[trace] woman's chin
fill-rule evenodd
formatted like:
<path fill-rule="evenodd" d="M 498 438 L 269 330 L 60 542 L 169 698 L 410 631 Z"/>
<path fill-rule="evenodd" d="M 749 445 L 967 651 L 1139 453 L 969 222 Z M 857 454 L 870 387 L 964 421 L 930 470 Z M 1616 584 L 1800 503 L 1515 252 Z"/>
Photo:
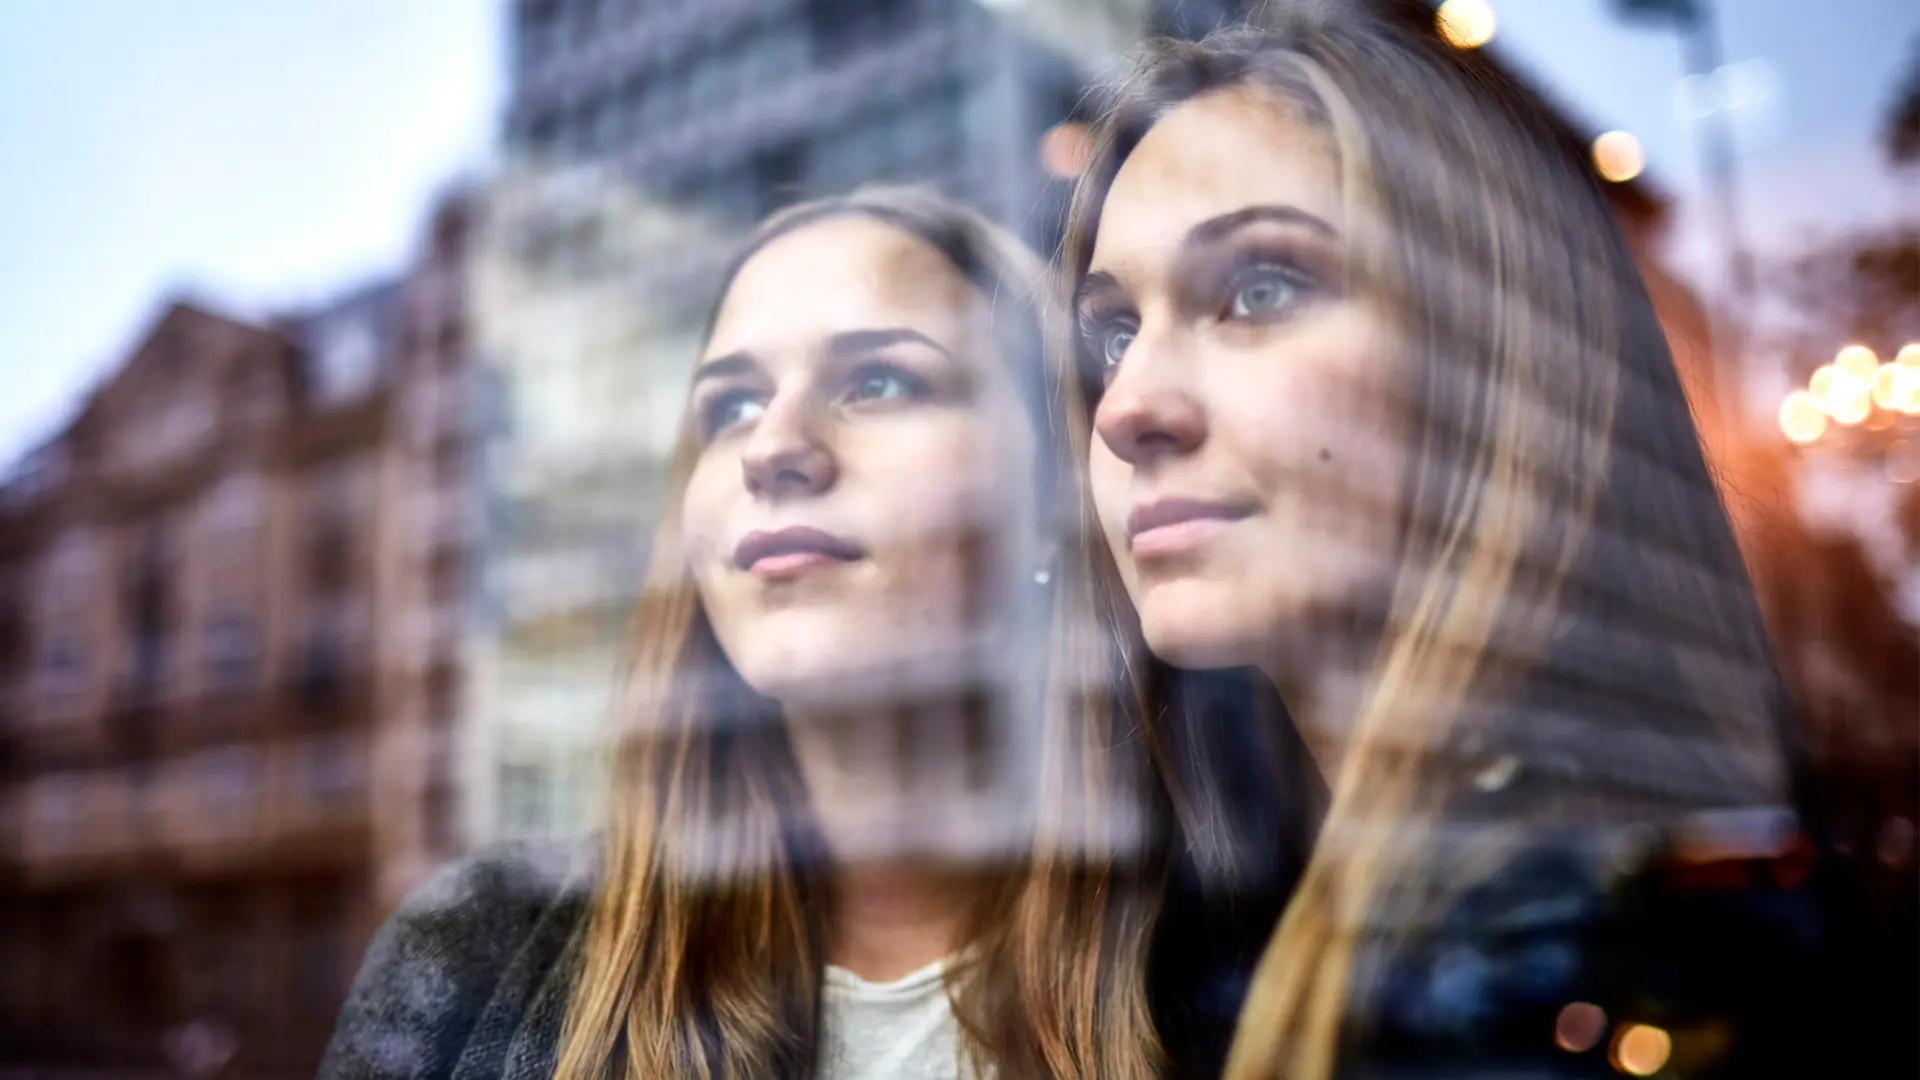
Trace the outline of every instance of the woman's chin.
<path fill-rule="evenodd" d="M 1147 646 L 1159 660 L 1176 667 L 1195 670 L 1208 670 L 1251 666 L 1258 663 L 1260 635 L 1238 625 L 1242 613 L 1232 605 L 1157 604 L 1151 602 L 1141 610 L 1142 631 Z"/>
<path fill-rule="evenodd" d="M 785 648 L 763 650 L 760 656 L 743 657 L 737 666 L 744 680 L 757 693 L 780 703 L 790 712 L 833 712 L 899 705 L 966 694 L 997 680 L 978 643 L 959 640 L 917 643 L 908 647 L 896 640 L 846 643 L 818 641 L 793 643 Z"/>

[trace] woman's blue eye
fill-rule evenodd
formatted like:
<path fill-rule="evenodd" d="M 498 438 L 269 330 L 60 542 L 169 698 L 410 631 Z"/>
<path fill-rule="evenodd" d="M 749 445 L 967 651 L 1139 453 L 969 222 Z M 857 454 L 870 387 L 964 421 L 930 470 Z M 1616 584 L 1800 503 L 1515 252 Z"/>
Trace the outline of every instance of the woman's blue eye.
<path fill-rule="evenodd" d="M 1137 331 L 1129 325 L 1115 323 L 1100 329 L 1096 336 L 1097 350 L 1101 364 L 1106 367 L 1116 367 L 1123 359 L 1126 351 L 1136 337 Z"/>
<path fill-rule="evenodd" d="M 1230 317 L 1257 317 L 1273 313 L 1291 303 L 1302 290 L 1293 276 L 1281 268 L 1269 266 L 1255 266 L 1242 273 L 1235 281 L 1229 309 Z"/>
<path fill-rule="evenodd" d="M 731 391 L 718 396 L 707 406 L 704 419 L 707 433 L 711 436 L 737 424 L 760 417 L 765 411 L 765 404 L 748 391 Z"/>
<path fill-rule="evenodd" d="M 874 370 L 861 375 L 854 380 L 846 395 L 846 401 L 856 403 L 912 396 L 919 392 L 920 386 L 918 381 L 901 372 L 890 370 Z"/>

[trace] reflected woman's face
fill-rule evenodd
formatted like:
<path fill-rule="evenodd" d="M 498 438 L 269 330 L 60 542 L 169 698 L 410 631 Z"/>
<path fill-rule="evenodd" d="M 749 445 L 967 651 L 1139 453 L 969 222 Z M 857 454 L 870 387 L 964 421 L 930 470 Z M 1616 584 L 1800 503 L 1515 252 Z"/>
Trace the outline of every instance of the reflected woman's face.
<path fill-rule="evenodd" d="M 1084 361 L 1105 387 L 1096 408 L 1090 467 L 1097 510 L 1153 650 L 1171 663 L 1198 668 L 1248 665 L 1273 670 L 1320 614 L 1337 611 L 1380 583 L 1392 562 L 1406 430 L 1395 400 L 1404 354 L 1386 306 L 1348 283 L 1349 222 L 1327 138 L 1263 92 L 1237 87 L 1202 96 L 1173 109 L 1148 132 L 1118 172 L 1102 209 L 1090 267 L 1074 296 Z"/>
<path fill-rule="evenodd" d="M 1001 604 L 1032 532 L 1036 438 L 987 323 L 985 298 L 933 247 L 904 230 L 850 215 L 805 225 L 770 242 L 747 260 L 729 286 L 696 374 L 687 421 L 702 447 L 681 505 L 688 560 L 706 613 L 729 660 L 753 689 L 790 706 L 829 709 L 952 689 L 975 681 L 981 646 L 999 628 Z"/>

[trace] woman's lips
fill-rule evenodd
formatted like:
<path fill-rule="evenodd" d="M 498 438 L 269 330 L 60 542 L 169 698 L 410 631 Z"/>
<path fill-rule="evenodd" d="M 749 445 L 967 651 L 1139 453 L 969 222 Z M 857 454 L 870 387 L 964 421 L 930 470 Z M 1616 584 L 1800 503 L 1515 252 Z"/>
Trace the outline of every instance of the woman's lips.
<path fill-rule="evenodd" d="M 1165 498 L 1137 503 L 1128 520 L 1128 549 L 1136 560 L 1147 560 L 1192 552 L 1210 542 L 1237 522 L 1250 515 L 1254 508 L 1246 503 L 1175 498 Z"/>
<path fill-rule="evenodd" d="M 856 561 L 865 557 L 865 551 L 854 542 L 819 529 L 806 526 L 790 526 L 778 530 L 749 532 L 736 546 L 734 564 L 736 568 L 765 580 L 783 580 L 798 577 L 815 571 Z"/>

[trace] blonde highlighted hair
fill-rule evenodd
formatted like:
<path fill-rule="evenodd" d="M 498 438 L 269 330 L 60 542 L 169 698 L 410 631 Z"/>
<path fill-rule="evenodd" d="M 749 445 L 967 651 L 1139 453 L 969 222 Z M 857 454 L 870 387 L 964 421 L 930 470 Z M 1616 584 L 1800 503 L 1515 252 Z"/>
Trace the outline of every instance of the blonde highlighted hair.
<path fill-rule="evenodd" d="M 558 1054 L 557 1080 L 738 1080 L 814 1076 L 819 1044 L 829 877 L 776 704 L 752 693 L 720 650 L 679 550 L 679 500 L 698 456 L 697 443 L 683 432 L 647 579 L 631 630 L 604 863 L 584 936 Z M 1107 813 L 1116 800 L 1153 796 L 1152 774 L 1136 730 L 1139 704 L 1094 607 L 1096 592 L 1079 543 L 1068 543 L 1053 576 L 1050 665 L 1041 713 L 1042 740 L 1032 848 L 1013 857 L 967 932 L 966 962 L 947 981 L 971 1067 L 1005 1076 L 1144 1080 L 1158 1074 L 1161 1053 L 1146 1003 L 1145 964 L 1158 898 L 1151 850 L 1125 856 Z M 1037 481 L 1048 504 L 1077 506 L 1060 414 L 1042 367 L 1050 313 L 1040 263 L 1016 241 L 976 215 L 930 193 L 875 188 L 793 207 L 761 225 L 725 277 L 771 240 L 825 219 L 858 215 L 891 225 L 934 247 L 987 298 L 1001 352 L 1022 386 L 1047 453 Z"/>

